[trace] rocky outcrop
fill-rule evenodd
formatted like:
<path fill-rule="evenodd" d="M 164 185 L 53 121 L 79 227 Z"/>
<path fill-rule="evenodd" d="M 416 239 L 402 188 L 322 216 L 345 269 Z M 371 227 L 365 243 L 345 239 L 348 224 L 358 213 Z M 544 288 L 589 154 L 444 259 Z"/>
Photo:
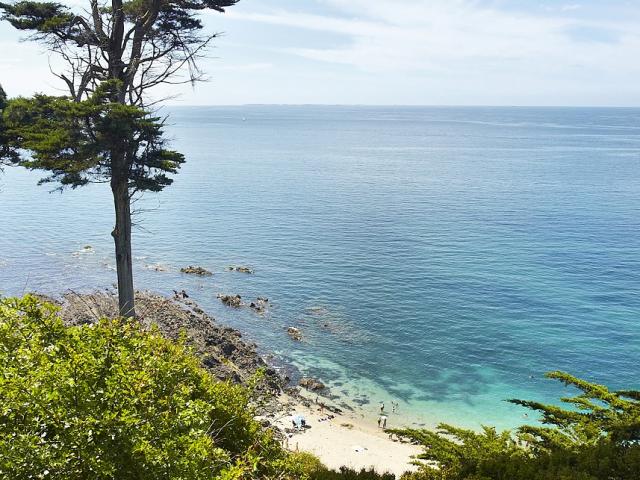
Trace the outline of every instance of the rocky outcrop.
<path fill-rule="evenodd" d="M 323 383 L 316 379 L 308 377 L 304 377 L 300 379 L 299 384 L 302 387 L 308 390 L 317 392 L 325 389 L 327 387 Z"/>
<path fill-rule="evenodd" d="M 180 272 L 187 274 L 191 274 L 201 276 L 211 276 L 212 274 L 213 273 L 199 266 L 189 266 L 187 267 L 181 268 Z"/>
<path fill-rule="evenodd" d="M 146 328 L 156 325 L 160 332 L 169 338 L 177 339 L 184 330 L 188 343 L 202 360 L 203 366 L 217 378 L 245 384 L 259 370 L 263 370 L 265 374 L 262 388 L 269 392 L 280 392 L 286 383 L 276 370 L 268 365 L 257 353 L 255 344 L 244 340 L 240 332 L 232 328 L 220 325 L 198 307 L 196 303 L 189 299 L 173 300 L 155 294 L 136 292 L 136 310 L 138 314 L 138 320 Z M 82 324 L 93 323 L 102 318 L 111 318 L 117 315 L 117 295 L 101 292 L 87 295 L 67 294 L 60 302 L 63 321 L 68 324 Z"/>
<path fill-rule="evenodd" d="M 249 307 L 257 313 L 261 314 L 265 312 L 267 308 L 268 304 L 268 299 L 264 297 L 258 297 L 255 302 L 250 302 Z"/>
<path fill-rule="evenodd" d="M 302 333 L 298 328 L 294 327 L 288 327 L 287 330 L 288 335 L 294 340 L 297 341 L 301 341 L 302 339 Z"/>
<path fill-rule="evenodd" d="M 234 295 L 218 294 L 216 298 L 219 298 L 224 305 L 234 308 L 239 308 L 243 305 L 241 297 L 239 294 Z"/>
<path fill-rule="evenodd" d="M 228 266 L 226 271 L 234 271 L 242 273 L 250 274 L 254 274 L 254 270 L 248 267 L 244 266 Z"/>

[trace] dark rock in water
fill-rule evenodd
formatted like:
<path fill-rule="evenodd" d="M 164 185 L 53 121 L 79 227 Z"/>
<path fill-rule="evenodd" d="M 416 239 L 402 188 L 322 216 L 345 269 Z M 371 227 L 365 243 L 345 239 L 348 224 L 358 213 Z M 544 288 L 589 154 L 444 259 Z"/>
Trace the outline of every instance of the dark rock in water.
<path fill-rule="evenodd" d="M 256 301 L 250 303 L 249 307 L 255 311 L 257 313 L 261 314 L 265 312 L 268 306 L 268 299 L 267 299 L 263 297 L 257 297 Z"/>
<path fill-rule="evenodd" d="M 252 309 L 257 313 L 263 313 L 265 309 L 264 306 L 251 302 L 249 306 Z"/>
<path fill-rule="evenodd" d="M 254 274 L 254 270 L 248 267 L 244 266 L 228 266 L 227 269 L 229 271 L 234 271 L 242 273 L 250 274 Z"/>
<path fill-rule="evenodd" d="M 192 274 L 200 276 L 211 276 L 212 274 L 213 273 L 199 266 L 189 266 L 187 267 L 181 268 L 180 272 L 187 274 Z"/>
<path fill-rule="evenodd" d="M 298 328 L 294 327 L 287 327 L 287 332 L 292 339 L 296 341 L 301 341 L 302 339 L 302 333 Z"/>
<path fill-rule="evenodd" d="M 235 308 L 240 308 L 242 305 L 241 296 L 239 295 L 225 295 L 219 294 L 218 297 L 221 301 L 221 302 L 227 306 Z"/>
<path fill-rule="evenodd" d="M 299 385 L 311 391 L 318 391 L 323 390 L 327 387 L 323 383 L 318 380 L 308 377 L 304 377 L 299 381 Z"/>

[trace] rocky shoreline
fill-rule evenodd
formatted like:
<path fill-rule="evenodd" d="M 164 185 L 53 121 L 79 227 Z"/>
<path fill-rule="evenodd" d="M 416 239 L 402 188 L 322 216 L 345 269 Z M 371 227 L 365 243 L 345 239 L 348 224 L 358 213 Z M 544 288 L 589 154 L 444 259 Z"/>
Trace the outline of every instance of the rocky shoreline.
<path fill-rule="evenodd" d="M 381 431 L 373 430 L 353 412 L 346 412 L 335 404 L 328 388 L 317 379 L 301 376 L 299 371 L 284 369 L 268 362 L 258 352 L 256 344 L 245 339 L 238 330 L 221 324 L 202 310 L 185 291 L 180 291 L 172 298 L 149 292 L 136 292 L 136 305 L 137 319 L 145 329 L 154 326 L 167 338 L 176 339 L 183 335 L 206 369 L 217 379 L 256 387 L 253 402 L 256 407 L 257 419 L 266 427 L 271 427 L 285 448 L 312 452 L 333 469 L 347 464 L 357 469 L 372 467 L 390 469 L 399 474 L 410 468 L 410 456 L 418 452 L 416 448 L 389 437 Z M 103 318 L 118 317 L 118 298 L 114 291 L 106 290 L 92 293 L 68 292 L 59 298 L 37 295 L 40 299 L 59 305 L 62 321 L 68 325 L 92 324 Z M 308 420 L 304 429 L 296 428 L 292 420 L 302 415 Z M 258 370 L 264 372 L 262 379 L 257 385 L 253 381 Z M 378 460 L 384 456 L 386 464 L 379 464 Z M 353 450 L 352 444 L 364 445 Z M 295 381 L 295 386 L 291 385 L 290 375 Z M 264 355 L 268 360 L 272 355 Z"/>
<path fill-rule="evenodd" d="M 136 292 L 136 304 L 137 318 L 146 329 L 155 325 L 164 336 L 176 340 L 183 331 L 187 342 L 201 359 L 204 367 L 216 378 L 247 385 L 259 370 L 265 373 L 258 389 L 276 398 L 288 385 L 289 377 L 265 361 L 257 351 L 257 345 L 244 339 L 241 332 L 233 328 L 222 325 L 202 310 L 193 300 L 178 294 L 172 299 L 149 292 Z M 100 318 L 112 318 L 118 315 L 118 296 L 110 290 L 86 294 L 68 293 L 57 299 L 47 297 L 43 298 L 61 307 L 60 314 L 64 322 L 69 325 L 88 324 L 97 322 Z"/>
<path fill-rule="evenodd" d="M 302 405 L 308 408 L 319 407 L 338 415 L 342 413 L 344 408 L 351 410 L 346 404 L 335 405 L 336 398 L 320 380 L 304 376 L 291 365 L 278 364 L 276 357 L 270 354 L 261 355 L 256 344 L 244 338 L 240 331 L 220 323 L 208 314 L 184 291 L 174 291 L 173 298 L 150 292 L 136 291 L 136 311 L 138 321 L 147 329 L 154 324 L 165 337 L 176 340 L 183 332 L 187 343 L 201 360 L 203 366 L 217 379 L 245 385 L 255 385 L 260 416 L 271 420 L 296 405 Z M 118 295 L 112 289 L 90 293 L 69 292 L 58 298 L 42 295 L 38 297 L 60 306 L 60 316 L 66 325 L 92 324 L 103 318 L 115 318 L 118 314 Z M 258 371 L 264 372 L 260 381 L 256 386 L 253 380 Z M 265 306 L 269 299 L 258 297 L 259 306 Z M 301 338 L 292 338 L 300 342 Z"/>

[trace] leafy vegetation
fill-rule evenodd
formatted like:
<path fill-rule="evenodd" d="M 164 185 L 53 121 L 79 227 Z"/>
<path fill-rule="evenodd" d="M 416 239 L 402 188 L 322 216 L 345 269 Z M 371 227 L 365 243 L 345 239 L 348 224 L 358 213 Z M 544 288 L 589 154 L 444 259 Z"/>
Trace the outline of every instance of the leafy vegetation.
<path fill-rule="evenodd" d="M 315 456 L 305 453 L 289 453 L 282 449 L 271 430 L 265 429 L 254 419 L 250 389 L 214 380 L 182 340 L 173 343 L 154 330 L 144 331 L 134 319 L 103 320 L 94 325 L 65 326 L 57 314 L 57 308 L 30 295 L 20 299 L 4 299 L 0 303 L 0 479 L 179 479 L 184 480 L 215 479 L 393 480 L 394 476 L 369 470 L 327 469 Z M 579 390 L 577 395 L 561 399 L 569 408 L 520 400 L 509 400 L 541 414 L 541 425 L 524 425 L 515 432 L 498 432 L 489 426 L 478 432 L 443 424 L 436 430 L 389 430 L 424 445 L 419 471 L 405 474 L 402 480 L 637 480 L 640 469 L 640 391 L 613 391 L 559 371 L 547 375 Z"/>
<path fill-rule="evenodd" d="M 340 468 L 338 471 L 327 469 L 326 467 L 322 467 L 311 473 L 310 478 L 312 480 L 395 480 L 395 475 L 388 473 L 379 473 L 372 469 L 362 469 L 359 471 L 344 467 Z"/>
<path fill-rule="evenodd" d="M 542 425 L 536 426 L 525 425 L 519 428 L 514 436 L 509 432 L 498 433 L 494 428 L 485 427 L 480 433 L 441 423 L 437 431 L 419 430 L 392 430 L 391 432 L 410 438 L 424 446 L 424 452 L 418 457 L 425 462 L 418 473 L 406 475 L 406 480 L 636 480 L 640 477 L 640 392 L 634 391 L 613 392 L 603 386 L 584 381 L 563 372 L 551 372 L 546 376 L 577 388 L 580 393 L 575 396 L 561 399 L 570 409 L 523 400 L 509 401 L 540 413 Z"/>
<path fill-rule="evenodd" d="M 13 480 L 42 478 L 57 479 L 209 479 L 272 478 L 295 474 L 297 466 L 280 447 L 270 431 L 262 428 L 253 418 L 249 391 L 241 387 L 215 381 L 201 366 L 184 344 L 171 342 L 155 332 L 144 331 L 132 320 L 103 320 L 95 325 L 65 327 L 57 316 L 55 307 L 28 296 L 22 299 L 9 299 L 0 301 L 0 473 L 0 478 Z"/>
<path fill-rule="evenodd" d="M 31 157 L 21 163 L 27 168 L 47 171 L 51 174 L 40 182 L 58 182 L 62 186 L 77 187 L 109 177 L 113 171 L 109 152 L 116 142 L 129 152 L 133 152 L 128 177 L 128 187 L 131 193 L 143 191 L 159 191 L 172 183 L 168 175 L 176 173 L 185 158 L 179 153 L 165 148 L 161 122 L 135 106 L 123 105 L 109 100 L 113 90 L 117 88 L 117 82 L 104 82 L 93 95 L 86 100 L 71 103 L 66 97 L 36 95 L 31 98 L 18 98 L 10 100 L 4 111 L 4 125 L 11 144 L 31 152 Z"/>
<path fill-rule="evenodd" d="M 1 169 L 3 164 L 10 164 L 18 161 L 19 158 L 15 149 L 11 147 L 9 137 L 3 119 L 3 113 L 6 108 L 8 103 L 7 96 L 1 85 L 0 87 L 0 167 Z"/>

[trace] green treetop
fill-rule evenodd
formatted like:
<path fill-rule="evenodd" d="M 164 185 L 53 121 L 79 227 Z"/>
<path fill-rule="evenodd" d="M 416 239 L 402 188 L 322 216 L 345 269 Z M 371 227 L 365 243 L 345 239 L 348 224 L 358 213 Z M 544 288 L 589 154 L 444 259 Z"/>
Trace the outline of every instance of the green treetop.
<path fill-rule="evenodd" d="M 493 428 L 485 427 L 479 433 L 441 423 L 437 431 L 408 429 L 389 431 L 413 440 L 424 446 L 424 452 L 417 457 L 423 461 L 421 470 L 405 480 L 637 480 L 640 476 L 640 391 L 612 391 L 604 386 L 582 380 L 563 372 L 550 372 L 547 376 L 579 390 L 577 395 L 561 399 L 569 408 L 521 400 L 508 400 L 512 403 L 532 409 L 540 414 L 540 425 L 522 425 L 514 435 L 507 431 L 499 433 Z"/>
<path fill-rule="evenodd" d="M 18 161 L 18 156 L 15 150 L 11 147 L 11 143 L 3 119 L 3 113 L 7 106 L 7 97 L 5 91 L 0 84 L 0 169 L 3 164 L 11 164 Z"/>
<path fill-rule="evenodd" d="M 84 6 L 71 8 L 58 3 L 26 1 L 0 4 L 4 19 L 17 29 L 30 33 L 29 39 L 42 43 L 65 67 L 53 73 L 64 85 L 68 93 L 65 97 L 36 96 L 30 99 L 18 99 L 3 112 L 4 121 L 9 124 L 8 136 L 2 144 L 14 148 L 3 155 L 21 149 L 32 156 L 21 163 L 14 155 L 9 160 L 27 167 L 51 172 L 43 181 L 59 181 L 62 187 L 76 187 L 91 182 L 109 183 L 113 194 L 116 225 L 112 233 L 115 245 L 120 313 L 124 316 L 135 316 L 131 245 L 131 198 L 140 190 L 159 191 L 171 183 L 169 174 L 175 173 L 184 159 L 181 155 L 165 148 L 161 121 L 148 110 L 159 101 L 150 94 L 158 85 L 195 82 L 204 78 L 197 63 L 216 34 L 206 34 L 198 13 L 205 10 L 223 11 L 238 0 L 112 0 L 108 2 L 87 0 Z M 6 131 L 0 122 L 0 140 Z"/>

